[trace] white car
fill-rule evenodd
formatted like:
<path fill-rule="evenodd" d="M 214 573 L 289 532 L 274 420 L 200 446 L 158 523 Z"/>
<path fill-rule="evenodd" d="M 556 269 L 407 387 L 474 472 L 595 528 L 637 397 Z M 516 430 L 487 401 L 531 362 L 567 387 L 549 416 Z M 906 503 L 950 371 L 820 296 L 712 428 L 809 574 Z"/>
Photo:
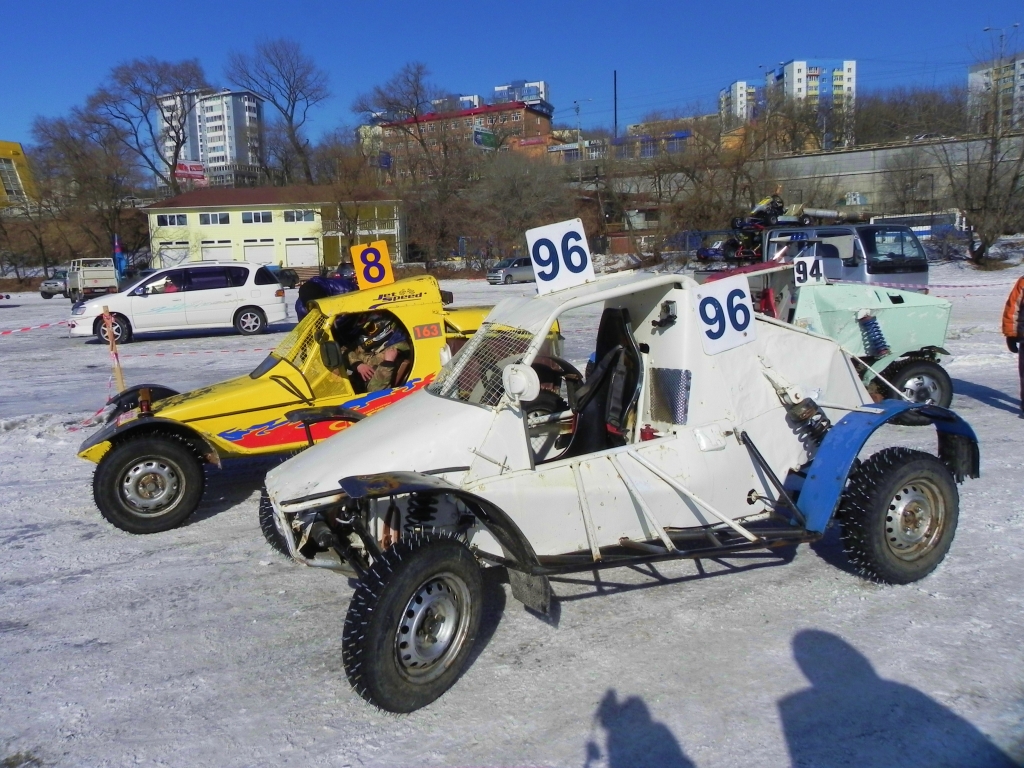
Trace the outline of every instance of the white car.
<path fill-rule="evenodd" d="M 404 712 L 426 705 L 451 686 L 468 663 L 481 614 L 481 567 L 506 567 L 513 596 L 537 612 L 548 613 L 552 596 L 548 577 L 681 558 L 712 558 L 819 539 L 837 516 L 846 551 L 854 566 L 871 579 L 891 583 L 915 582 L 936 568 L 952 542 L 959 509 L 956 481 L 979 475 L 977 441 L 969 426 L 949 409 L 899 400 L 872 402 L 849 358 L 834 340 L 753 312 L 745 275 L 703 285 L 676 273 L 619 273 L 529 298 L 508 297 L 491 312 L 479 330 L 426 388 L 288 460 L 267 474 L 265 503 L 272 505 L 275 534 L 298 563 L 359 574 L 342 635 L 342 660 L 348 678 L 359 694 L 387 711 Z M 590 306 L 601 317 L 591 342 L 598 361 L 584 383 L 572 364 L 558 357 L 562 332 L 569 333 L 565 312 Z M 857 460 L 874 430 L 891 422 L 937 428 L 939 455 L 891 446 Z"/>
<path fill-rule="evenodd" d="M 285 320 L 286 310 L 284 290 L 274 275 L 263 266 L 244 262 L 203 262 L 162 269 L 143 278 L 121 291 L 77 304 L 73 307 L 69 327 L 72 336 L 94 336 L 107 342 L 107 331 L 102 317 L 104 305 L 111 313 L 114 338 L 119 342 L 129 342 L 135 333 L 202 328 L 234 328 L 243 335 L 264 333 L 268 324 Z"/>

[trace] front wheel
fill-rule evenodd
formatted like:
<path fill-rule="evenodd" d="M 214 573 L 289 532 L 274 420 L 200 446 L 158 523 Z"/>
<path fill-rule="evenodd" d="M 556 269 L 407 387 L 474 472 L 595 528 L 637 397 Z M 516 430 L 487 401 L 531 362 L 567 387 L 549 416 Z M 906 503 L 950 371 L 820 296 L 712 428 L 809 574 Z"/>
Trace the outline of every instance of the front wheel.
<path fill-rule="evenodd" d="M 112 315 L 111 327 L 115 342 L 119 343 L 128 343 L 131 339 L 132 335 L 131 326 L 127 319 L 120 315 Z M 105 344 L 109 343 L 106 324 L 102 318 L 98 318 L 95 334 L 98 340 Z"/>
<path fill-rule="evenodd" d="M 958 520 L 959 496 L 951 472 L 938 458 L 930 454 L 901 447 L 893 447 L 881 451 L 859 465 L 852 475 L 842 499 L 839 516 L 845 551 L 852 564 L 867 578 L 891 584 L 904 584 L 919 580 L 933 571 L 943 559 L 951 546 Z"/>
<path fill-rule="evenodd" d="M 951 379 L 947 373 L 938 363 L 928 360 L 911 360 L 893 365 L 891 376 L 887 376 L 890 382 L 913 402 L 938 405 L 945 408 L 949 407 L 952 401 L 953 390 Z M 895 395 L 889 389 L 890 397 Z"/>
<path fill-rule="evenodd" d="M 144 436 L 128 440 L 110 450 L 100 461 L 93 478 L 94 499 L 103 517 L 115 526 L 130 533 L 143 534 L 162 532 L 179 526 L 196 510 L 202 498 L 205 480 L 202 465 L 192 450 L 182 440 L 169 436 Z"/>
<path fill-rule="evenodd" d="M 510 285 L 513 283 L 513 279 L 511 275 L 507 275 L 504 279 L 504 281 L 503 281 L 505 285 Z"/>
<path fill-rule="evenodd" d="M 53 298 L 53 294 L 52 294 L 41 292 L 41 295 L 43 299 L 51 299 Z"/>
<path fill-rule="evenodd" d="M 467 664 L 480 622 L 483 579 L 475 559 L 463 542 L 442 533 L 403 539 L 384 551 L 357 585 L 346 616 L 342 640 L 343 663 L 350 684 L 366 700 L 387 711 L 401 713 L 414 711 L 436 700 L 455 683 Z"/>
<path fill-rule="evenodd" d="M 246 307 L 239 311 L 235 318 L 234 325 L 237 331 L 242 335 L 256 335 L 264 332 L 267 327 L 267 322 L 266 317 L 261 309 L 250 307 Z"/>

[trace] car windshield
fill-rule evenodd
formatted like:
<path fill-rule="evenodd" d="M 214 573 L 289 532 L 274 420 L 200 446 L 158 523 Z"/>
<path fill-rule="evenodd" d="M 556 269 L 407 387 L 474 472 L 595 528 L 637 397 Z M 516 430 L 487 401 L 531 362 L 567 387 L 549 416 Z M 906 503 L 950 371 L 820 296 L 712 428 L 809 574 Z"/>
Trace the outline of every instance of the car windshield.
<path fill-rule="evenodd" d="M 501 269 L 511 267 L 515 259 L 507 258 L 503 259 L 494 265 L 493 269 Z"/>
<path fill-rule="evenodd" d="M 502 373 L 506 365 L 521 362 L 533 338 L 533 334 L 523 329 L 495 323 L 484 323 L 465 346 L 442 369 L 427 390 L 438 396 L 482 406 L 493 407 L 499 403 L 503 394 Z"/>
<path fill-rule="evenodd" d="M 270 362 L 271 358 L 288 362 L 302 374 L 314 395 L 318 398 L 352 393 L 346 375 L 331 362 L 324 348 L 325 344 L 333 344 L 330 329 L 331 318 L 325 316 L 318 307 L 313 306 L 305 317 L 278 345 L 271 354 L 249 377 L 259 378 L 275 366 Z"/>
<path fill-rule="evenodd" d="M 905 260 L 917 260 L 924 261 L 926 256 L 916 237 L 908 229 L 902 228 L 874 227 L 861 228 L 860 234 L 869 262 L 881 262 Z"/>

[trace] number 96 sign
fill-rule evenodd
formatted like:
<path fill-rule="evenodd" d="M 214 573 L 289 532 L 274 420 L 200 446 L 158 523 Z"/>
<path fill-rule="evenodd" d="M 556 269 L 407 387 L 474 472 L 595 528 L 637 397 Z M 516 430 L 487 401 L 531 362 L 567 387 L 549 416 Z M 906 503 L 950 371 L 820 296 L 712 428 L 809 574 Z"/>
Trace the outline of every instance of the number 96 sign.
<path fill-rule="evenodd" d="M 756 340 L 756 330 L 748 280 L 744 275 L 703 284 L 695 290 L 694 309 L 703 349 L 706 354 L 713 355 Z"/>
<path fill-rule="evenodd" d="M 594 280 L 595 274 L 592 260 L 582 222 L 579 218 L 528 230 L 525 234 L 537 283 L 538 294 L 544 294 Z"/>
<path fill-rule="evenodd" d="M 394 282 L 395 278 L 390 260 L 386 241 L 381 240 L 367 244 L 355 245 L 350 248 L 356 280 L 360 289 L 377 288 Z"/>

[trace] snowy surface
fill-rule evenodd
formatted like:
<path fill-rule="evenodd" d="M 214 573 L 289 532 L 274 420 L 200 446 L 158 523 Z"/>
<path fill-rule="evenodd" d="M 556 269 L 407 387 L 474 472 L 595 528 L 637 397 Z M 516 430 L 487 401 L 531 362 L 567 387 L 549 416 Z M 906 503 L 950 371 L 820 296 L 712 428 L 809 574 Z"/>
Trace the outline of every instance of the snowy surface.
<path fill-rule="evenodd" d="M 488 603 L 475 659 L 463 678 L 438 703 L 402 718 L 377 712 L 351 692 L 342 670 L 340 640 L 351 584 L 341 576 L 296 566 L 267 549 L 256 522 L 258 488 L 268 464 L 242 462 L 211 472 L 203 507 L 185 527 L 163 534 L 134 537 L 105 524 L 91 502 L 91 466 L 74 455 L 86 432 L 71 429 L 101 406 L 108 390 L 109 362 L 105 348 L 50 327 L 0 338 L 0 764 L 224 766 L 775 766 L 780 765 L 987 766 L 1000 764 L 998 751 L 1024 760 L 1024 504 L 1024 421 L 1016 419 L 1016 363 L 997 330 L 1009 285 L 1024 269 L 981 273 L 947 264 L 933 270 L 934 292 L 954 300 L 947 367 L 955 382 L 955 406 L 981 436 L 983 478 L 961 485 L 961 520 L 952 550 L 935 574 L 912 586 L 884 587 L 865 582 L 847 569 L 834 531 L 819 544 L 792 552 L 703 563 L 682 562 L 556 579 L 557 619 L 547 624 L 526 612 L 496 578 L 487 581 Z M 123 347 L 128 383 L 154 382 L 185 390 L 252 370 L 288 325 L 267 336 L 160 334 Z M 0 330 L 65 320 L 69 303 L 18 293 L 0 303 Z M 490 303 L 507 294 L 530 294 L 533 285 L 492 287 L 481 281 L 448 281 L 460 304 Z M 884 440 L 933 450 L 933 431 L 891 428 Z M 584 317 L 579 328 L 566 328 L 570 358 L 586 358 L 581 331 L 596 328 Z"/>

